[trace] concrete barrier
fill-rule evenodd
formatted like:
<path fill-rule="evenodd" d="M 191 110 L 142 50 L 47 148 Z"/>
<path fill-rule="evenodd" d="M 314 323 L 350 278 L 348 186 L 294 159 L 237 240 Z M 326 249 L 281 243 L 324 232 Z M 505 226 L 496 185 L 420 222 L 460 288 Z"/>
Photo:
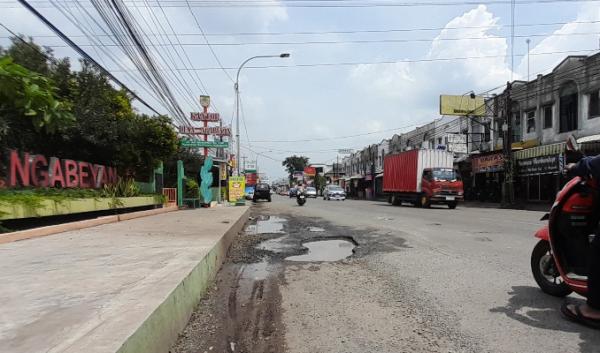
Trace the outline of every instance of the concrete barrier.
<path fill-rule="evenodd" d="M 237 220 L 208 253 L 157 308 L 131 336 L 124 343 L 117 353 L 167 353 L 187 324 L 195 308 L 206 291 L 208 286 L 214 279 L 225 259 L 229 248 L 236 234 L 242 230 L 244 225 L 247 220 L 250 208 Z"/>

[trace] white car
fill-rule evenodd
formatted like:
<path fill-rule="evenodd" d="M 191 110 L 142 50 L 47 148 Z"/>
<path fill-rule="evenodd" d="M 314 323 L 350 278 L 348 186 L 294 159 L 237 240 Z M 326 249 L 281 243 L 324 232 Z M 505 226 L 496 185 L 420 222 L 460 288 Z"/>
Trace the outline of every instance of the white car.
<path fill-rule="evenodd" d="M 344 201 L 346 197 L 346 194 L 344 190 L 340 187 L 336 185 L 328 185 L 325 189 L 323 195 L 323 199 L 326 200 L 340 200 Z"/>
<path fill-rule="evenodd" d="M 317 196 L 317 192 L 315 188 L 313 187 L 307 187 L 305 191 L 305 193 L 306 197 L 311 198 L 316 198 Z"/>
<path fill-rule="evenodd" d="M 252 200 L 254 197 L 254 189 L 248 189 L 247 191 L 246 189 L 245 198 L 248 200 Z"/>

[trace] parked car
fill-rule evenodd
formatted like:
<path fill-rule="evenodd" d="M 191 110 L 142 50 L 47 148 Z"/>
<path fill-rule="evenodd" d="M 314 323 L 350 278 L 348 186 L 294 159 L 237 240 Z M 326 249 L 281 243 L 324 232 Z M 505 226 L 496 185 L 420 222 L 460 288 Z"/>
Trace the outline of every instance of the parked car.
<path fill-rule="evenodd" d="M 323 199 L 326 200 L 340 200 L 344 201 L 346 197 L 346 194 L 344 190 L 340 186 L 336 185 L 327 185 L 323 193 Z"/>
<path fill-rule="evenodd" d="M 292 188 L 290 189 L 288 194 L 290 198 L 292 198 L 296 197 L 297 191 L 297 189 L 296 188 Z"/>
<path fill-rule="evenodd" d="M 305 191 L 305 193 L 306 197 L 311 198 L 316 198 L 317 196 L 317 192 L 315 188 L 313 187 L 307 187 Z"/>
<path fill-rule="evenodd" d="M 271 203 L 271 190 L 269 184 L 263 183 L 258 183 L 255 188 L 253 197 L 253 201 L 256 202 L 261 199 L 266 200 Z"/>
<path fill-rule="evenodd" d="M 245 198 L 248 200 L 253 200 L 254 196 L 254 188 L 252 187 L 246 187 L 245 192 Z"/>

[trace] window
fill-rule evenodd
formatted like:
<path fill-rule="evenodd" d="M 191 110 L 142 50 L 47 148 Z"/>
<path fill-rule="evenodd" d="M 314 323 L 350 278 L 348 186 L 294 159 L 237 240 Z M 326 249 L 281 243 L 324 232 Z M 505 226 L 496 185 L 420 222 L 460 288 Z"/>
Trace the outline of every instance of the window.
<path fill-rule="evenodd" d="M 543 108 L 544 120 L 544 129 L 552 128 L 553 122 L 553 107 L 552 105 L 548 105 Z"/>
<path fill-rule="evenodd" d="M 600 90 L 596 90 L 592 92 L 591 91 L 590 96 L 588 110 L 589 113 L 588 116 L 589 119 L 593 118 L 598 117 L 600 116 L 600 100 L 599 93 L 600 95 Z"/>
<path fill-rule="evenodd" d="M 570 82 L 561 89 L 559 107 L 559 129 L 561 133 L 576 130 L 578 129 L 578 98 L 577 87 L 574 82 Z"/>
<path fill-rule="evenodd" d="M 442 145 L 442 139 L 440 136 L 438 139 L 438 145 Z"/>
<path fill-rule="evenodd" d="M 533 133 L 536 131 L 535 122 L 535 110 L 531 110 L 533 111 L 528 111 L 526 114 L 526 125 L 527 133 Z"/>
<path fill-rule="evenodd" d="M 484 124 L 484 142 L 489 142 L 491 140 L 490 133 L 490 123 L 488 122 Z"/>
<path fill-rule="evenodd" d="M 513 140 L 514 142 L 518 142 L 522 141 L 522 136 L 521 119 L 520 114 L 514 114 L 513 117 L 513 122 L 514 120 L 513 127 Z"/>

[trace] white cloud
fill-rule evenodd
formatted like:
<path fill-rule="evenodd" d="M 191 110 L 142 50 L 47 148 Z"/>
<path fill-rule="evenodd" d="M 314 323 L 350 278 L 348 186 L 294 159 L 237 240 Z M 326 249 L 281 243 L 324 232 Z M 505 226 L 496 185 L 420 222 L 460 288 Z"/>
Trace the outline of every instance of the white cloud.
<path fill-rule="evenodd" d="M 562 52 L 569 51 L 577 51 L 589 49 L 593 50 L 598 48 L 598 34 L 600 31 L 600 22 L 589 23 L 595 21 L 600 21 L 600 7 L 596 4 L 589 3 L 582 5 L 576 19 L 562 26 L 540 42 L 531 49 L 530 66 L 531 77 L 540 72 L 545 73 L 552 69 L 568 55 L 589 55 L 591 52 L 558 53 L 550 55 L 535 55 L 542 53 Z M 517 70 L 524 78 L 527 73 L 527 56 L 521 58 L 521 62 Z M 579 35 L 582 33 L 588 33 L 585 35 Z"/>

